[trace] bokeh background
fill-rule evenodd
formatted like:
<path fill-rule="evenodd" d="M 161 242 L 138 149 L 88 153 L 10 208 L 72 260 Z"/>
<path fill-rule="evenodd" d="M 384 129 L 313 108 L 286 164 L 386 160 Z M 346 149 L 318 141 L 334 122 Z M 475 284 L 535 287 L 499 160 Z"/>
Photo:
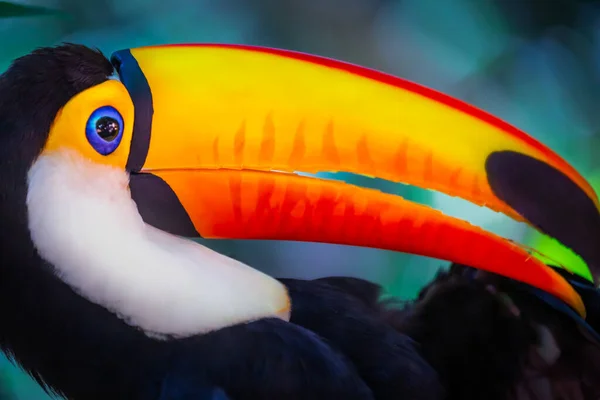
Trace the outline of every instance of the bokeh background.
<path fill-rule="evenodd" d="M 95 46 L 107 53 L 122 48 L 144 45 L 180 42 L 218 42 L 251 44 L 286 48 L 340 59 L 385 71 L 436 89 L 476 105 L 521 128 L 555 149 L 600 189 L 600 146 L 598 96 L 600 85 L 600 1 L 565 0 L 151 0 L 31 0 L 12 2 L 20 5 L 42 7 L 57 11 L 31 16 L 28 10 L 0 3 L 0 68 L 2 72 L 13 59 L 38 47 L 69 41 Z M 205 244 L 276 276 L 307 278 L 342 274 L 362 277 L 383 284 L 389 293 L 409 300 L 446 263 L 422 257 L 368 249 L 305 243 L 224 241 Z M 342 176 L 350 182 L 381 189 L 437 208 L 507 237 L 532 245 L 562 262 L 581 263 L 579 259 L 549 240 L 498 214 L 443 195 L 397 184 L 352 176 Z M 31 379 L 0 356 L 0 400 L 39 400 L 48 398 Z"/>

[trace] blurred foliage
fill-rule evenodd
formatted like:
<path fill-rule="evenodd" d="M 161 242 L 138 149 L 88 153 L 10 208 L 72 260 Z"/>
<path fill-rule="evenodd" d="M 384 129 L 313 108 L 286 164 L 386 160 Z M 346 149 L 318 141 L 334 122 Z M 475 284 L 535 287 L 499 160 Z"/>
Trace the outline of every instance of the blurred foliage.
<path fill-rule="evenodd" d="M 22 17 L 26 17 L 48 15 L 58 14 L 59 12 L 55 10 L 43 7 L 35 6 L 30 6 L 14 3 L 4 1 L 0 1 L 0 18 Z"/>
<path fill-rule="evenodd" d="M 600 91 L 600 2 L 587 0 L 518 1 L 428 0 L 202 0 L 127 0 L 20 0 L 12 3 L 0 2 L 0 71 L 6 68 L 11 60 L 36 48 L 66 41 L 95 46 L 107 53 L 122 48 L 153 44 L 184 42 L 229 42 L 282 47 L 345 60 L 394 74 L 439 90 L 475 105 L 526 131 L 556 150 L 600 188 L 600 131 L 600 115 L 597 111 L 597 95 Z M 309 243 L 282 242 L 208 241 L 203 239 L 203 244 L 273 275 L 310 278 L 326 275 L 346 275 L 359 276 L 383 284 L 391 294 L 410 299 L 446 263 L 427 258 L 370 249 Z M 542 252 L 574 266 L 578 261 L 550 240 L 497 213 L 439 193 L 348 174 L 324 174 L 364 186 L 372 187 L 429 205 L 506 237 L 539 247 Z M 15 399 L 36 400 L 48 398 L 27 376 L 0 357 L 0 372 L 9 371 L 7 387 L 12 387 Z M 54 9 L 61 12 L 45 11 L 38 17 L 31 13 Z"/>
<path fill-rule="evenodd" d="M 0 400 L 17 400 L 16 396 L 12 390 L 12 386 L 9 381 L 9 371 L 5 371 L 4 369 L 0 368 Z"/>

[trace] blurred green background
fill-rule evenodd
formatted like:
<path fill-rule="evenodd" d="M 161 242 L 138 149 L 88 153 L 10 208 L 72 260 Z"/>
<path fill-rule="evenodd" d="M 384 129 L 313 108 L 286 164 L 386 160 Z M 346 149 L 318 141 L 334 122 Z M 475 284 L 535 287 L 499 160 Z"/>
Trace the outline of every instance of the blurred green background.
<path fill-rule="evenodd" d="M 0 4 L 0 72 L 14 59 L 38 47 L 69 41 L 95 46 L 107 53 L 125 47 L 176 42 L 229 42 L 280 47 L 332 57 L 378 69 L 415 81 L 472 103 L 523 129 L 555 149 L 600 189 L 600 146 L 598 100 L 600 76 L 600 1 L 567 0 L 172 0 L 31 0 Z M 327 275 L 353 275 L 382 283 L 390 293 L 409 299 L 446 263 L 426 258 L 375 250 L 307 243 L 251 242 L 204 242 L 221 252 L 277 276 L 310 278 Z M 582 262 L 549 240 L 501 215 L 440 194 L 386 182 L 351 176 L 342 176 L 351 182 L 384 190 L 437 208 L 507 237 L 533 245 L 564 262 L 575 263 Z M 5 359 L 0 357 L 0 399 L 38 400 L 48 398 L 33 381 Z"/>

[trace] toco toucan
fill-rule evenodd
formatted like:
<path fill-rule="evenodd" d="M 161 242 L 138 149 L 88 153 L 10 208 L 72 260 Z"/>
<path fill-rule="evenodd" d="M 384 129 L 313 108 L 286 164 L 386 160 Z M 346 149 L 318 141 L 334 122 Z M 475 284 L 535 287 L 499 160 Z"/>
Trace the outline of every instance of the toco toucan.
<path fill-rule="evenodd" d="M 181 45 L 153 46 L 117 51 L 108 60 L 99 52 L 80 45 L 69 44 L 36 50 L 14 61 L 0 79 L 0 346 L 45 387 L 70 399 L 331 399 L 444 398 L 435 370 L 422 357 L 419 346 L 359 299 L 361 294 L 333 281 L 277 280 L 187 239 L 191 237 L 313 241 L 382 248 L 440 258 L 504 276 L 540 290 L 583 319 L 587 306 L 568 280 L 515 243 L 427 207 L 390 195 L 334 181 L 301 176 L 295 172 L 342 171 L 367 175 L 437 190 L 486 206 L 534 226 L 565 243 L 582 256 L 594 272 L 600 267 L 598 198 L 586 181 L 557 154 L 521 131 L 469 105 L 412 83 L 372 70 L 324 58 L 282 50 L 236 45 Z M 584 279 L 595 279 L 584 270 Z"/>

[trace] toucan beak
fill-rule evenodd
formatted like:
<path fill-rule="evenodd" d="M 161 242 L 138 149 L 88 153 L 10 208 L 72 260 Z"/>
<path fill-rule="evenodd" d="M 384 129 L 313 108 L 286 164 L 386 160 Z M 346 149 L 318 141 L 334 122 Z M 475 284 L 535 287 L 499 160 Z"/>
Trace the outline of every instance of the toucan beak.
<path fill-rule="evenodd" d="M 585 310 L 580 297 L 561 276 L 517 245 L 460 220 L 443 215 L 436 210 L 389 195 L 343 183 L 298 176 L 292 172 L 342 171 L 372 176 L 440 191 L 493 209 L 536 226 L 518 202 L 499 197 L 497 170 L 501 169 L 504 157 L 513 164 L 515 155 L 540 162 L 567 179 L 598 210 L 598 199 L 588 183 L 557 154 L 517 129 L 477 109 L 426 88 L 381 73 L 327 59 L 287 51 L 231 45 L 180 45 L 137 48 L 115 52 L 112 59 L 136 107 L 133 135 L 127 168 L 132 174 L 132 193 L 145 220 L 173 233 L 188 236 L 192 234 L 208 238 L 270 239 L 324 242 L 382 248 L 434 257 L 476 267 L 527 283 L 558 297 L 584 316 Z"/>

